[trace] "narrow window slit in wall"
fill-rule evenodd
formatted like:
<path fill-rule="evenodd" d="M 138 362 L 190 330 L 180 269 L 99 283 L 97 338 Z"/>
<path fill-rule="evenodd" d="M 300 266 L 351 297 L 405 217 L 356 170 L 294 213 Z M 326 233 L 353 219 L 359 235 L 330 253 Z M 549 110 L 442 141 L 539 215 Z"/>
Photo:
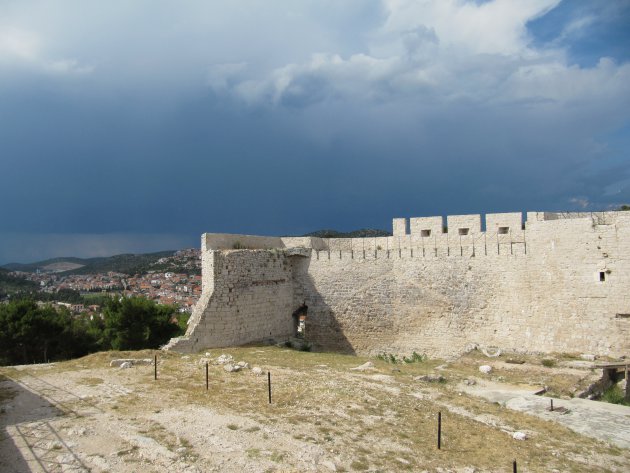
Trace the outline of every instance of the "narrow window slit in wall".
<path fill-rule="evenodd" d="M 468 235 L 469 233 L 469 228 L 460 228 L 458 231 L 459 235 Z"/>
<path fill-rule="evenodd" d="M 602 271 L 603 272 L 599 272 L 599 281 L 601 282 L 605 282 L 606 280 L 606 273 Z"/>
<path fill-rule="evenodd" d="M 509 227 L 499 227 L 498 230 L 498 234 L 508 234 L 509 232 Z"/>
<path fill-rule="evenodd" d="M 424 237 L 430 237 L 431 235 L 431 230 L 429 229 L 427 230 L 421 230 L 421 236 Z"/>

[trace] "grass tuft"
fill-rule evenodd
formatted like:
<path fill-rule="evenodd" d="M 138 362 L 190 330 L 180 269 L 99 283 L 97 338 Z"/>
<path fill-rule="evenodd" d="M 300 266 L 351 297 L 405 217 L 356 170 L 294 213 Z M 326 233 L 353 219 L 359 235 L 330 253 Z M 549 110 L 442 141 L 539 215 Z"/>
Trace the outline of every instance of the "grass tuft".
<path fill-rule="evenodd" d="M 602 401 L 614 404 L 630 406 L 630 402 L 626 401 L 624 395 L 623 391 L 619 385 L 615 384 L 604 391 L 601 399 Z"/>

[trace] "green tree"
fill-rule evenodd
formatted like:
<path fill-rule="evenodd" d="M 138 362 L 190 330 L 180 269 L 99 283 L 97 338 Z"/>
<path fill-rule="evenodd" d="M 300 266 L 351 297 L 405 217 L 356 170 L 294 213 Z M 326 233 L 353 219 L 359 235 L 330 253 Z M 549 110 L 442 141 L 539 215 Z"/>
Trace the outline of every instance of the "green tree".
<path fill-rule="evenodd" d="M 64 309 L 57 310 L 49 305 L 39 307 L 35 301 L 22 299 L 0 306 L 0 360 L 4 363 L 15 363 L 46 362 L 52 359 L 58 359 L 63 351 L 68 351 L 72 345 L 72 340 L 66 336 L 68 331 L 72 326 L 72 319 L 68 311 Z M 66 344 L 66 350 L 60 348 Z"/>
<path fill-rule="evenodd" d="M 152 301 L 144 298 L 132 297 L 119 300 L 113 299 L 108 302 L 104 308 L 103 332 L 101 342 L 102 347 L 117 350 L 134 350 L 146 348 L 157 348 L 166 343 L 171 338 L 181 332 L 177 324 L 171 323 L 171 319 L 175 311 L 174 307 L 158 305 Z"/>

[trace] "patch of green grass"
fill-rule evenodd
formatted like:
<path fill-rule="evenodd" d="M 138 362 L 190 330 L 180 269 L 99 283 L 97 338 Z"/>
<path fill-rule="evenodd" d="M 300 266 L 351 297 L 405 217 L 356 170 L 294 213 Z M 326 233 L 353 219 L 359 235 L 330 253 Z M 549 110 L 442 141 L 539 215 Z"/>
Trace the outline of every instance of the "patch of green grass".
<path fill-rule="evenodd" d="M 260 449 L 256 448 L 251 448 L 246 450 L 246 453 L 249 458 L 258 458 L 260 455 Z"/>
<path fill-rule="evenodd" d="M 622 390 L 619 385 L 613 385 L 604 391 L 601 400 L 609 403 L 630 406 L 630 402 L 626 401 Z"/>
<path fill-rule="evenodd" d="M 364 458 L 360 458 L 360 459 L 355 460 L 351 463 L 350 467 L 354 470 L 357 471 L 365 471 L 369 469 L 369 465 L 368 461 Z"/>
<path fill-rule="evenodd" d="M 285 453 L 283 452 L 279 452 L 274 450 L 271 455 L 270 458 L 271 461 L 278 463 L 282 462 L 285 457 Z"/>
<path fill-rule="evenodd" d="M 387 353 L 381 353 L 376 356 L 376 358 L 387 363 L 396 364 L 401 362 L 407 364 L 417 363 L 426 361 L 427 359 L 426 355 L 422 355 L 414 351 L 410 357 L 403 356 L 400 360 L 395 354 Z"/>
<path fill-rule="evenodd" d="M 423 362 L 427 360 L 427 356 L 425 355 L 418 354 L 418 353 L 414 351 L 410 357 L 403 357 L 403 362 L 408 364 L 415 363 L 419 363 Z"/>
<path fill-rule="evenodd" d="M 235 424 L 228 424 L 226 427 L 229 429 L 234 431 L 239 429 L 239 426 Z"/>
<path fill-rule="evenodd" d="M 551 368 L 555 366 L 556 365 L 556 361 L 553 359 L 543 359 L 542 361 L 541 359 L 541 364 L 546 367 Z"/>
<path fill-rule="evenodd" d="M 89 386 L 96 386 L 101 384 L 105 381 L 101 378 L 95 377 L 84 377 L 86 378 L 81 378 L 79 381 L 80 383 Z"/>

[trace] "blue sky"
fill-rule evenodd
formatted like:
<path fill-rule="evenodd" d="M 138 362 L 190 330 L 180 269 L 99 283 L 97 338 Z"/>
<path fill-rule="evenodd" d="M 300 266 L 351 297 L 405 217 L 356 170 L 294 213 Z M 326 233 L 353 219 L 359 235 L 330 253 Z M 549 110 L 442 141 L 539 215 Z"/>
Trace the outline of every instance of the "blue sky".
<path fill-rule="evenodd" d="M 630 202 L 630 1 L 491 0 L 271 1 L 53 1 L 0 1 L 0 263 L 58 256 L 93 256 L 198 246 L 200 233 L 300 234 L 318 229 L 390 228 L 392 217 L 530 210 L 602 210 Z"/>

